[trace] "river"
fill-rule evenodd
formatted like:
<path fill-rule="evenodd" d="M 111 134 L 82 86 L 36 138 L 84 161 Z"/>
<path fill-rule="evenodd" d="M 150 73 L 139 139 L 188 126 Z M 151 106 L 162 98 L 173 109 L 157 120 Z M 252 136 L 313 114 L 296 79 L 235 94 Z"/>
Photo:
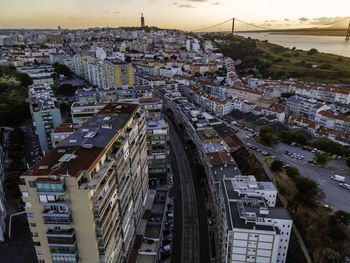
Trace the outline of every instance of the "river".
<path fill-rule="evenodd" d="M 311 48 L 315 48 L 321 52 L 334 54 L 343 56 L 350 57 L 350 41 L 345 41 L 345 37 L 329 36 L 316 36 L 294 35 L 285 35 L 266 33 L 239 33 L 239 35 L 246 37 L 250 37 L 254 39 L 267 40 L 272 43 L 291 48 L 295 47 L 298 49 L 309 51 Z"/>

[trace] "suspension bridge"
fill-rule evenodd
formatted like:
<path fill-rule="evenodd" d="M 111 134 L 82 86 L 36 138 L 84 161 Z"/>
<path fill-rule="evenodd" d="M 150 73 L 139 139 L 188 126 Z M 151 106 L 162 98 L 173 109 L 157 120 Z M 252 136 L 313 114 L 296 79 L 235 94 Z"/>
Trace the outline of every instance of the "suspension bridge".
<path fill-rule="evenodd" d="M 213 32 L 232 33 L 230 34 L 239 33 L 244 33 L 267 32 L 283 32 L 290 31 L 288 32 L 305 30 L 309 31 L 314 30 L 346 30 L 345 40 L 348 41 L 350 40 L 350 17 L 345 17 L 338 20 L 334 21 L 324 24 L 312 27 L 303 27 L 291 28 L 290 26 L 283 28 L 283 24 L 278 28 L 271 28 L 269 22 L 260 25 L 244 21 L 240 19 L 234 17 L 216 24 L 194 30 L 191 32 Z M 349 19 L 348 27 L 343 29 L 339 26 L 343 24 Z M 271 22 L 275 21 L 270 21 Z"/>

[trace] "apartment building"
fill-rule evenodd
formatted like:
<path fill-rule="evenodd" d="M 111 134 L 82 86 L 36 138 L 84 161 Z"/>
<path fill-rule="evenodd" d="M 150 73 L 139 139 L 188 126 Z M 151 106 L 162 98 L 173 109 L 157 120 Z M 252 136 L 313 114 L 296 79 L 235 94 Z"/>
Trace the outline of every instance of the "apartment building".
<path fill-rule="evenodd" d="M 345 115 L 346 114 L 339 114 L 331 110 L 325 110 L 318 112 L 315 117 L 315 120 L 321 127 L 333 130 L 348 132 L 350 132 L 350 117 Z"/>
<path fill-rule="evenodd" d="M 155 185 L 166 184 L 167 182 L 168 167 L 170 150 L 169 147 L 169 127 L 164 119 L 153 119 L 147 121 L 147 147 L 148 161 L 149 177 L 150 185 Z"/>
<path fill-rule="evenodd" d="M 4 235 L 6 227 L 5 219 L 6 219 L 5 197 L 4 186 L 5 180 L 5 176 L 4 169 L 5 171 L 4 163 L 5 159 L 4 161 L 3 147 L 1 145 L 0 147 L 0 242 L 4 241 Z M 2 133 L 0 130 L 0 134 L 2 135 Z"/>
<path fill-rule="evenodd" d="M 282 263 L 286 262 L 289 241 L 293 223 L 287 209 L 274 206 L 277 195 L 277 191 L 272 183 L 266 183 L 263 185 L 258 185 L 254 177 L 238 176 L 233 178 L 224 179 L 221 184 L 223 199 L 226 210 L 222 215 L 227 222 L 225 231 L 226 237 L 223 244 L 225 250 L 223 262 L 238 263 L 247 262 Z"/>
<path fill-rule="evenodd" d="M 42 151 L 48 152 L 52 148 L 51 133 L 55 127 L 62 123 L 61 113 L 56 99 L 53 94 L 52 89 L 46 84 L 37 84 L 29 87 L 28 95 L 33 124 L 38 135 L 40 146 Z"/>
<path fill-rule="evenodd" d="M 107 59 L 103 61 L 94 58 L 89 56 L 85 56 L 75 55 L 73 58 L 73 71 L 79 76 L 87 80 L 92 84 L 100 88 L 107 89 L 116 89 L 120 87 L 125 85 L 129 86 L 133 86 L 135 82 L 133 66 L 131 64 L 122 62 L 118 60 L 111 60 Z"/>
<path fill-rule="evenodd" d="M 84 103 L 74 102 L 71 106 L 71 108 L 72 122 L 76 124 L 82 124 L 88 120 L 106 106 L 106 103 L 92 102 L 88 103 Z"/>
<path fill-rule="evenodd" d="M 291 96 L 287 101 L 287 111 L 291 114 L 298 115 L 309 118 L 310 120 L 314 120 L 317 113 L 318 113 L 325 110 L 330 109 L 330 107 L 313 99 L 307 99 L 297 96 Z"/>
<path fill-rule="evenodd" d="M 130 251 L 135 232 L 141 217 L 148 190 L 147 157 L 145 118 L 138 105 L 123 103 L 109 104 L 70 136 L 22 175 L 20 188 L 23 200 L 26 204 L 27 216 L 39 263 L 74 262 L 86 263 L 115 262 L 125 262 Z"/>
<path fill-rule="evenodd" d="M 39 84 L 44 84 L 53 85 L 54 81 L 52 76 L 54 72 L 52 66 L 44 65 L 39 65 L 35 66 L 30 66 L 18 67 L 17 69 L 19 72 L 28 74 L 32 79 L 34 85 Z"/>
<path fill-rule="evenodd" d="M 51 132 L 51 140 L 53 148 L 57 147 L 62 141 L 72 134 L 80 127 L 78 124 L 67 123 L 63 123 L 59 125 Z"/>

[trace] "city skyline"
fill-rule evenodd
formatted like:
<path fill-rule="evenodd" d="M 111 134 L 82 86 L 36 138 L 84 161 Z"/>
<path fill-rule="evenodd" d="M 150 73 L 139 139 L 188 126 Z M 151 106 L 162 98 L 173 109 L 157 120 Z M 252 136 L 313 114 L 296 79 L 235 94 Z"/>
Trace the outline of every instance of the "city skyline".
<path fill-rule="evenodd" d="M 164 28 L 173 28 L 187 30 L 194 30 L 220 22 L 231 17 L 236 17 L 245 21 L 255 23 L 266 27 L 277 28 L 293 28 L 324 25 L 348 16 L 347 9 L 350 5 L 346 0 L 335 0 L 331 5 L 313 0 L 307 2 L 299 0 L 293 2 L 289 1 L 266 0 L 260 1 L 254 0 L 244 2 L 225 0 L 177 0 L 171 1 L 149 0 L 107 0 L 97 1 L 89 0 L 85 1 L 79 0 L 70 1 L 64 0 L 58 2 L 38 0 L 34 2 L 14 0 L 1 0 L 0 5 L 0 28 L 55 28 L 59 27 L 75 29 L 79 28 L 133 26 L 139 26 L 140 16 L 144 13 L 146 25 Z M 238 30 L 246 30 L 250 29 L 238 24 Z M 228 30 L 230 25 L 225 25 L 221 30 Z M 338 26 L 346 26 L 346 22 Z"/>

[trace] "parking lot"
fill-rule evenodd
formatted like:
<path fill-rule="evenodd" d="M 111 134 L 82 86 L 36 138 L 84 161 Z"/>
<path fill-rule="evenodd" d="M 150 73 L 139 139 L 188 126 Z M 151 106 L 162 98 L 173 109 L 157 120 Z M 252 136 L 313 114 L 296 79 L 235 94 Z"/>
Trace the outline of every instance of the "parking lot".
<path fill-rule="evenodd" d="M 247 145 L 250 144 L 250 148 L 260 154 L 272 157 L 272 159 L 277 159 L 283 161 L 285 167 L 291 166 L 295 167 L 299 170 L 301 175 L 309 178 L 315 181 L 324 192 L 326 196 L 323 203 L 338 209 L 350 212 L 350 190 L 339 185 L 341 182 L 331 179 L 334 174 L 346 177 L 343 183 L 350 184 L 350 172 L 346 165 L 344 160 L 338 160 L 337 157 L 329 162 L 326 169 L 316 165 L 312 161 L 314 158 L 316 152 L 312 149 L 308 150 L 298 147 L 282 143 L 278 144 L 272 148 L 264 146 L 256 142 L 255 137 L 258 133 L 250 128 L 241 128 L 237 125 L 233 125 L 230 123 L 226 123 L 235 131 L 237 136 Z"/>

